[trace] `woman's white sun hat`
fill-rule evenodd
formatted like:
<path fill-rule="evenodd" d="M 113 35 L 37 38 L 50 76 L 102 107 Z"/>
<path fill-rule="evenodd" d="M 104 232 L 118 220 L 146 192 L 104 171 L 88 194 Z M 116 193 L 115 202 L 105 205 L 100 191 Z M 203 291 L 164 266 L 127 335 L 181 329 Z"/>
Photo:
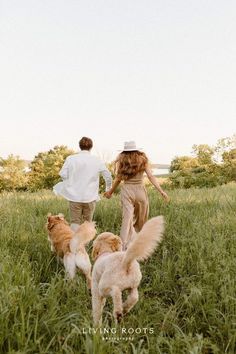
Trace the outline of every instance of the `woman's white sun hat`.
<path fill-rule="evenodd" d="M 126 141 L 128 142 L 124 142 L 124 146 L 123 150 L 120 151 L 124 152 L 133 151 L 138 151 L 142 149 L 136 147 L 136 145 L 135 141 Z"/>

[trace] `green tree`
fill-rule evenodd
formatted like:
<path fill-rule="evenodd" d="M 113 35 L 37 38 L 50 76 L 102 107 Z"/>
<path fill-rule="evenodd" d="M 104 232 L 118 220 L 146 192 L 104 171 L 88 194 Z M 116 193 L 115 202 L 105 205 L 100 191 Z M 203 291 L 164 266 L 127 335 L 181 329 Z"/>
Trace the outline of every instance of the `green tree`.
<path fill-rule="evenodd" d="M 228 137 L 222 138 L 218 140 L 216 145 L 215 148 L 216 161 L 221 162 L 223 159 L 223 154 L 230 151 L 231 150 L 236 149 L 236 135 L 235 133 L 232 137 Z"/>
<path fill-rule="evenodd" d="M 207 144 L 193 145 L 193 151 L 194 157 L 184 156 L 177 157 L 172 160 L 170 171 L 173 172 L 169 179 L 170 179 L 172 187 L 176 187 L 189 188 L 193 186 L 200 187 L 213 187 L 220 184 L 226 183 L 233 180 L 236 180 L 236 148 L 235 144 L 236 138 L 236 134 L 233 137 L 229 138 L 220 139 L 215 147 L 211 147 Z M 235 146 L 234 150 L 229 147 Z M 215 153 L 218 157 L 215 158 Z M 222 161 L 222 163 L 218 162 Z"/>
<path fill-rule="evenodd" d="M 223 161 L 222 168 L 223 173 L 227 178 L 228 181 L 236 181 L 236 148 L 234 148 L 229 151 L 225 151 L 222 156 Z"/>
<path fill-rule="evenodd" d="M 7 190 L 5 191 L 23 190 L 27 188 L 28 175 L 26 171 L 26 162 L 18 157 L 20 156 L 15 156 L 11 154 L 6 159 L 0 158 L 0 191 Z"/>
<path fill-rule="evenodd" d="M 170 172 L 178 171 L 193 168 L 198 167 L 199 165 L 197 158 L 192 157 L 188 156 L 182 156 L 178 157 L 175 157 L 171 162 L 170 168 Z"/>
<path fill-rule="evenodd" d="M 213 163 L 213 156 L 215 151 L 213 147 L 211 147 L 207 144 L 202 144 L 198 145 L 194 144 L 192 148 L 193 148 L 193 153 L 196 157 L 200 166 L 205 165 L 209 165 Z"/>
<path fill-rule="evenodd" d="M 56 146 L 52 149 L 46 152 L 42 152 L 35 156 L 29 167 L 30 167 L 29 182 L 29 190 L 36 190 L 45 188 L 46 189 L 51 189 L 56 183 L 60 181 L 59 172 L 67 156 L 76 153 L 67 147 L 68 146 Z"/>

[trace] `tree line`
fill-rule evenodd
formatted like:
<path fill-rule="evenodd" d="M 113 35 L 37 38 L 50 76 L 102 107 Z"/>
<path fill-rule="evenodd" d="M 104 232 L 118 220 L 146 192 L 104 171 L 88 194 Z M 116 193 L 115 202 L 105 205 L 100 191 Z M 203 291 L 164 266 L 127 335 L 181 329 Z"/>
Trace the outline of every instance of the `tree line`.
<path fill-rule="evenodd" d="M 206 144 L 193 145 L 193 150 L 191 156 L 175 156 L 171 162 L 170 169 L 170 174 L 166 183 L 166 187 L 173 188 L 208 187 L 212 187 L 232 181 L 236 181 L 236 134 L 231 137 L 220 139 L 215 146 L 210 146 Z M 76 152 L 63 145 L 61 146 L 56 146 L 48 151 L 38 153 L 29 164 L 18 156 L 9 155 L 6 159 L 0 158 L 0 192 L 5 191 L 36 191 L 42 189 L 51 189 L 60 179 L 59 172 L 67 156 Z M 100 189 L 104 190 L 104 182 L 101 178 L 100 185 Z M 109 164 L 109 168 L 113 174 L 113 165 Z"/>
<path fill-rule="evenodd" d="M 217 141 L 216 146 L 210 146 L 207 144 L 193 145 L 192 156 L 178 156 L 173 159 L 171 163 L 170 170 L 171 174 L 169 178 L 170 186 L 172 188 L 208 187 L 213 187 L 218 185 L 225 184 L 232 181 L 236 181 L 236 133 L 231 137 L 223 138 Z"/>

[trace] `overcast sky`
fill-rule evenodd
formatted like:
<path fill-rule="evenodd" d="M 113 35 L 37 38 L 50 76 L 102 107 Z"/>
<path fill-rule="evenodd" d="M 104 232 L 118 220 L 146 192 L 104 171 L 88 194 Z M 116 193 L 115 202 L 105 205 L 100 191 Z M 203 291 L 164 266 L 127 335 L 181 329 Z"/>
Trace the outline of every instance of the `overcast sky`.
<path fill-rule="evenodd" d="M 5 157 L 11 153 L 30 160 L 39 152 L 48 150 L 56 145 L 65 145 L 76 150 L 79 138 L 85 135 L 94 139 L 95 152 L 109 159 L 114 156 L 126 140 L 136 140 L 138 146 L 144 148 L 153 163 L 169 163 L 174 156 L 190 154 L 192 145 L 202 143 L 215 144 L 219 138 L 233 135 L 236 131 L 236 2 L 232 0 L 92 0 L 0 0 L 0 115 L 1 119 L 0 140 L 0 156 Z"/>

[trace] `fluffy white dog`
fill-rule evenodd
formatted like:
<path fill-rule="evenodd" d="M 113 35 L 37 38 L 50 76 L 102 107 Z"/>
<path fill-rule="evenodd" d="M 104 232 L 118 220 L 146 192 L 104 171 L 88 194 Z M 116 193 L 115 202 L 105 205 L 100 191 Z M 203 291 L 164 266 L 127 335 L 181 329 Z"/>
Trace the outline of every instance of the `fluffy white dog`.
<path fill-rule="evenodd" d="M 92 303 L 94 326 L 101 325 L 103 308 L 105 304 L 106 297 L 111 296 L 113 300 L 113 314 L 116 322 L 121 320 L 122 316 L 131 310 L 138 300 L 138 289 L 142 276 L 138 262 L 148 258 L 153 252 L 158 244 L 162 239 L 164 228 L 164 220 L 163 216 L 159 216 L 153 218 L 146 222 L 142 229 L 134 238 L 128 247 L 126 251 L 121 251 L 122 247 L 122 243 L 120 237 L 108 232 L 101 233 L 94 241 L 93 246 L 92 256 L 95 261 L 92 273 Z M 125 302 L 122 304 L 122 291 L 129 289 L 129 294 Z"/>

